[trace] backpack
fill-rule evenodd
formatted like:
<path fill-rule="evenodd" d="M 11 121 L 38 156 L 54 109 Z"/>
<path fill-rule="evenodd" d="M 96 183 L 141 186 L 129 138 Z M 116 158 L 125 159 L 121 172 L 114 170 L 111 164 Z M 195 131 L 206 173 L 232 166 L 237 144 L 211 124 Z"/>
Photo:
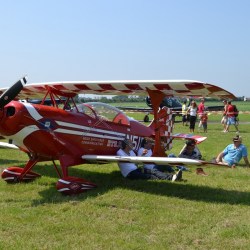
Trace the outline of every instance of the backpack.
<path fill-rule="evenodd" d="M 234 111 L 234 116 L 237 117 L 238 116 L 238 112 L 239 112 L 236 106 L 237 105 L 233 105 Z"/>

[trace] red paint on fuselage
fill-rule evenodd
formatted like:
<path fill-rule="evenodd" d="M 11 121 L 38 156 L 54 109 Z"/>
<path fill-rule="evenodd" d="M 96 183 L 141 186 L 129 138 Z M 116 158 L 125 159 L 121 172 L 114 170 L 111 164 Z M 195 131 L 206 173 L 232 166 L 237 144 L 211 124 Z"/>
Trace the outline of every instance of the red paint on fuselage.
<path fill-rule="evenodd" d="M 6 137 L 13 139 L 13 141 L 22 142 L 29 151 L 40 159 L 45 160 L 59 160 L 65 167 L 84 163 L 81 156 L 85 154 L 108 155 L 115 155 L 119 147 L 122 140 L 127 137 L 131 138 L 136 143 L 141 143 L 141 138 L 154 135 L 154 131 L 151 127 L 147 127 L 140 123 L 134 120 L 130 120 L 130 124 L 126 125 L 103 120 L 99 117 L 92 117 L 82 113 L 68 111 L 49 106 L 27 104 L 13 101 L 4 107 L 4 116 L 0 122 L 0 134 Z M 11 109 L 15 109 L 15 112 L 10 113 Z M 134 147 L 138 148 L 139 144 Z"/>

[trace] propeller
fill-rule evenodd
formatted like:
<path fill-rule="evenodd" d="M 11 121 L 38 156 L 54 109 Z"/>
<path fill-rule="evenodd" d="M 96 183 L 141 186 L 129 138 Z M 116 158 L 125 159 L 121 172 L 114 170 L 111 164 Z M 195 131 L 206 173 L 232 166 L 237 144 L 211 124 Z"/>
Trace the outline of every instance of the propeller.
<path fill-rule="evenodd" d="M 26 77 L 24 77 L 18 81 L 5 91 L 0 97 L 0 108 L 2 108 L 14 99 L 20 93 L 24 86 L 27 82 L 27 81 Z"/>

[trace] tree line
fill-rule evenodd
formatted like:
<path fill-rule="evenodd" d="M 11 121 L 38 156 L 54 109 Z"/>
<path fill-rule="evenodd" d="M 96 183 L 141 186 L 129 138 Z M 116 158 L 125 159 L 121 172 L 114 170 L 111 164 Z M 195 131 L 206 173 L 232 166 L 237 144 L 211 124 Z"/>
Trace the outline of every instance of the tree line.
<path fill-rule="evenodd" d="M 145 96 L 138 96 L 120 95 L 116 95 L 118 96 L 113 96 L 109 98 L 108 98 L 104 96 L 97 97 L 95 98 L 78 96 L 76 99 L 80 102 L 91 102 L 96 101 L 104 103 L 117 103 L 126 102 L 130 103 L 135 102 L 145 102 Z M 210 98 L 205 101 L 214 102 L 218 102 L 218 99 L 212 98 Z M 233 101 L 244 101 L 244 96 L 242 97 L 237 97 L 237 99 Z M 182 102 L 187 99 L 185 98 L 179 98 L 179 101 Z M 198 101 L 201 99 L 194 99 Z"/>

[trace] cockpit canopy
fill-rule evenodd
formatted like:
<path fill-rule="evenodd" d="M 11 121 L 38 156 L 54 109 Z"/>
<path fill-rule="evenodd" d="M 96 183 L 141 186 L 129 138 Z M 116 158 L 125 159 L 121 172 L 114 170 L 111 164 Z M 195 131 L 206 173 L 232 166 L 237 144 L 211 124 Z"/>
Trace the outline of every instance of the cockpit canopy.
<path fill-rule="evenodd" d="M 128 117 L 121 111 L 115 107 L 109 105 L 104 103 L 94 102 L 91 102 L 87 103 L 78 104 L 75 109 L 74 107 L 73 111 L 77 111 L 81 113 L 83 113 L 95 119 L 101 119 L 101 120 L 115 123 L 125 125 L 130 125 L 130 123 Z"/>

